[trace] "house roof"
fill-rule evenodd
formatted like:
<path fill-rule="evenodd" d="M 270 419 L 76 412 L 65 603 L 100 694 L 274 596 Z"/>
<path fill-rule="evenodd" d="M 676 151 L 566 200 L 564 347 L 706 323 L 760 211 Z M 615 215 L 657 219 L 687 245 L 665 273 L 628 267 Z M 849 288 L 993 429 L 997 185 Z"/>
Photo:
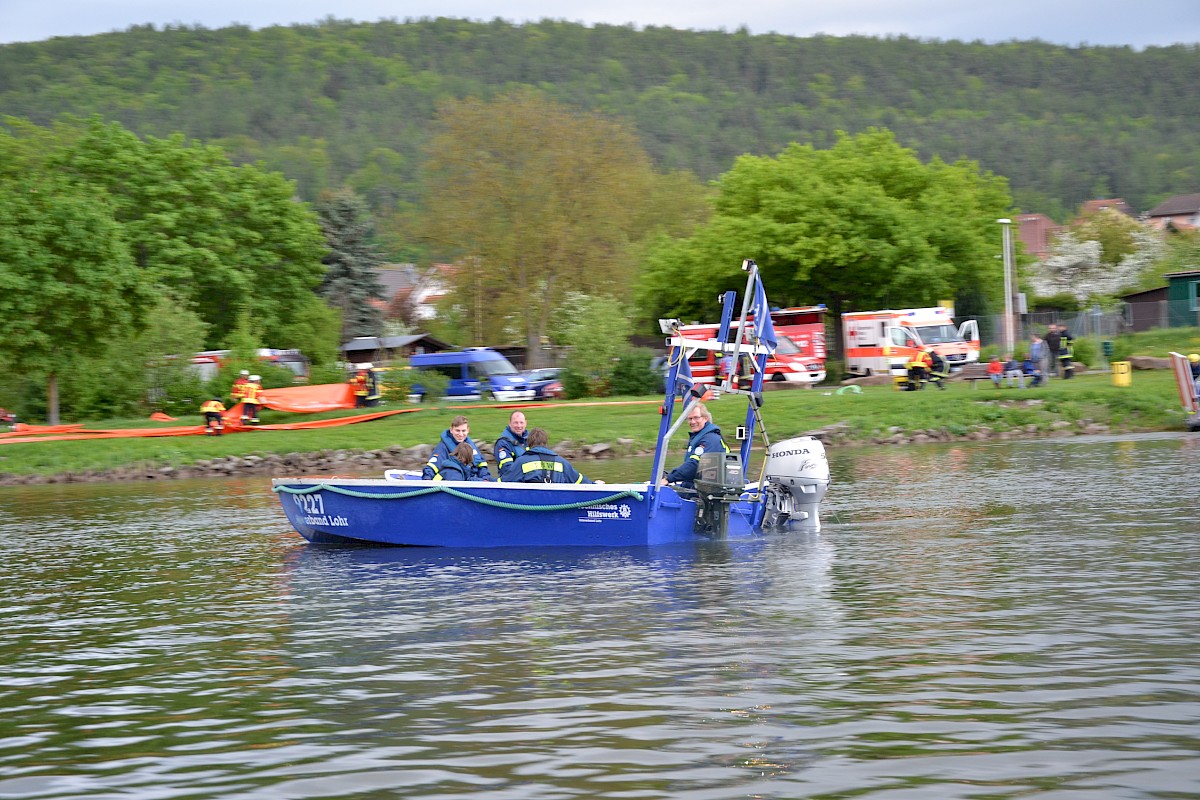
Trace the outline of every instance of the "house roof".
<path fill-rule="evenodd" d="M 1080 215 L 1085 216 L 1097 213 L 1107 209 L 1111 209 L 1120 212 L 1129 216 L 1134 216 L 1133 210 L 1123 198 L 1111 198 L 1109 199 L 1100 199 L 1090 200 L 1083 203 L 1080 210 Z"/>
<path fill-rule="evenodd" d="M 1169 216 L 1179 214 L 1187 214 L 1200 212 L 1200 194 L 1189 194 L 1187 195 L 1179 195 L 1168 199 L 1147 212 L 1147 216 L 1152 217 Z"/>
<path fill-rule="evenodd" d="M 395 350 L 421 341 L 432 349 L 439 350 L 451 349 L 451 345 L 435 338 L 425 332 L 411 335 L 376 337 L 357 337 L 343 344 L 341 348 L 344 353 L 369 352 L 380 350 Z"/>
<path fill-rule="evenodd" d="M 376 272 L 379 282 L 383 287 L 383 295 L 385 302 L 390 302 L 400 290 L 410 289 L 418 281 L 419 274 L 414 264 L 388 264 L 377 267 Z"/>

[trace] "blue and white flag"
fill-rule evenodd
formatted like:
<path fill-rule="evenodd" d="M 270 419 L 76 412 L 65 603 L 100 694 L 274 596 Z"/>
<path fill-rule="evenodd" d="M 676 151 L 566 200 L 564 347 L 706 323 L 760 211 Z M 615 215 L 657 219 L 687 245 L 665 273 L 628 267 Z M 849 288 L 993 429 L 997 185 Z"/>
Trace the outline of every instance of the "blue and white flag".
<path fill-rule="evenodd" d="M 756 275 L 754 298 L 750 310 L 754 317 L 755 332 L 758 339 L 774 352 L 777 343 L 769 308 L 761 280 Z"/>
<path fill-rule="evenodd" d="M 686 354 L 686 352 L 681 346 L 676 352 L 680 360 L 676 383 L 676 394 L 681 396 L 686 394 L 694 388 L 694 380 Z"/>

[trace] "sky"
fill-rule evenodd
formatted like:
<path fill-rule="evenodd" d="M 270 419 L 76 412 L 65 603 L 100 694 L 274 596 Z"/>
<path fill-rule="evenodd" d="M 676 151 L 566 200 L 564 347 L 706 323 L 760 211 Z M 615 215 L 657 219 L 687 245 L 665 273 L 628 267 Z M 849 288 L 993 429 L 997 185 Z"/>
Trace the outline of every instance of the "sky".
<path fill-rule="evenodd" d="M 1063 45 L 1127 45 L 1135 48 L 1200 43 L 1199 0 L 1162 0 L 1145 6 L 1129 0 L 1010 0 L 990 3 L 973 0 L 743 0 L 727 3 L 686 0 L 577 0 L 569 4 L 556 0 L 402 0 L 34 0 L 0 0 L 0 44 L 120 31 L 134 25 L 198 25 L 212 30 L 237 23 L 257 29 L 273 25 L 308 24 L 330 17 L 368 22 L 442 16 L 486 21 L 499 18 L 518 23 L 550 18 L 592 25 L 597 23 L 732 31 L 744 26 L 753 34 L 907 36 L 922 39 L 996 42 L 1035 39 Z"/>

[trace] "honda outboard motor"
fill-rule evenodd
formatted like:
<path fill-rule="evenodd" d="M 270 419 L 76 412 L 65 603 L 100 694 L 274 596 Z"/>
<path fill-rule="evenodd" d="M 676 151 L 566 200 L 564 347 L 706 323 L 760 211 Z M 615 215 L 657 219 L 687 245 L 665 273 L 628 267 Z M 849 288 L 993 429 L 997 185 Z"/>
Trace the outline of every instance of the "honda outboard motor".
<path fill-rule="evenodd" d="M 702 454 L 693 484 L 698 496 L 697 516 L 695 530 L 702 535 L 718 539 L 727 537 L 729 506 L 740 498 L 745 485 L 740 453 L 717 451 Z"/>
<path fill-rule="evenodd" d="M 824 498 L 830 483 L 830 474 L 824 446 L 819 440 L 811 437 L 799 437 L 772 444 L 767 452 L 763 488 L 766 504 L 763 520 L 763 527 L 777 527 L 793 523 L 794 529 L 811 532 L 820 532 L 819 506 Z"/>

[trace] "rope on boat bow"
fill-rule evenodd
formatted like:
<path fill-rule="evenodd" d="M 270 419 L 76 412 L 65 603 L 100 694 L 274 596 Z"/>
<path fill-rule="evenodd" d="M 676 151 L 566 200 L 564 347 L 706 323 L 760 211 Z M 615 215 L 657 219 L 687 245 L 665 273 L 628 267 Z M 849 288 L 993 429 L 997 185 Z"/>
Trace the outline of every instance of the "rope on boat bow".
<path fill-rule="evenodd" d="M 448 486 L 437 486 L 398 493 L 380 493 L 364 492 L 322 483 L 306 488 L 294 488 L 287 486 L 273 486 L 272 491 L 293 494 L 309 494 L 324 490 L 348 496 L 369 499 L 392 500 L 419 496 L 437 492 L 444 492 L 459 498 L 494 507 L 515 510 L 538 511 L 555 511 L 576 509 L 611 503 L 630 496 L 638 501 L 644 500 L 642 494 L 632 490 L 625 490 L 606 497 L 571 503 L 536 505 L 508 502 L 476 496 Z"/>

